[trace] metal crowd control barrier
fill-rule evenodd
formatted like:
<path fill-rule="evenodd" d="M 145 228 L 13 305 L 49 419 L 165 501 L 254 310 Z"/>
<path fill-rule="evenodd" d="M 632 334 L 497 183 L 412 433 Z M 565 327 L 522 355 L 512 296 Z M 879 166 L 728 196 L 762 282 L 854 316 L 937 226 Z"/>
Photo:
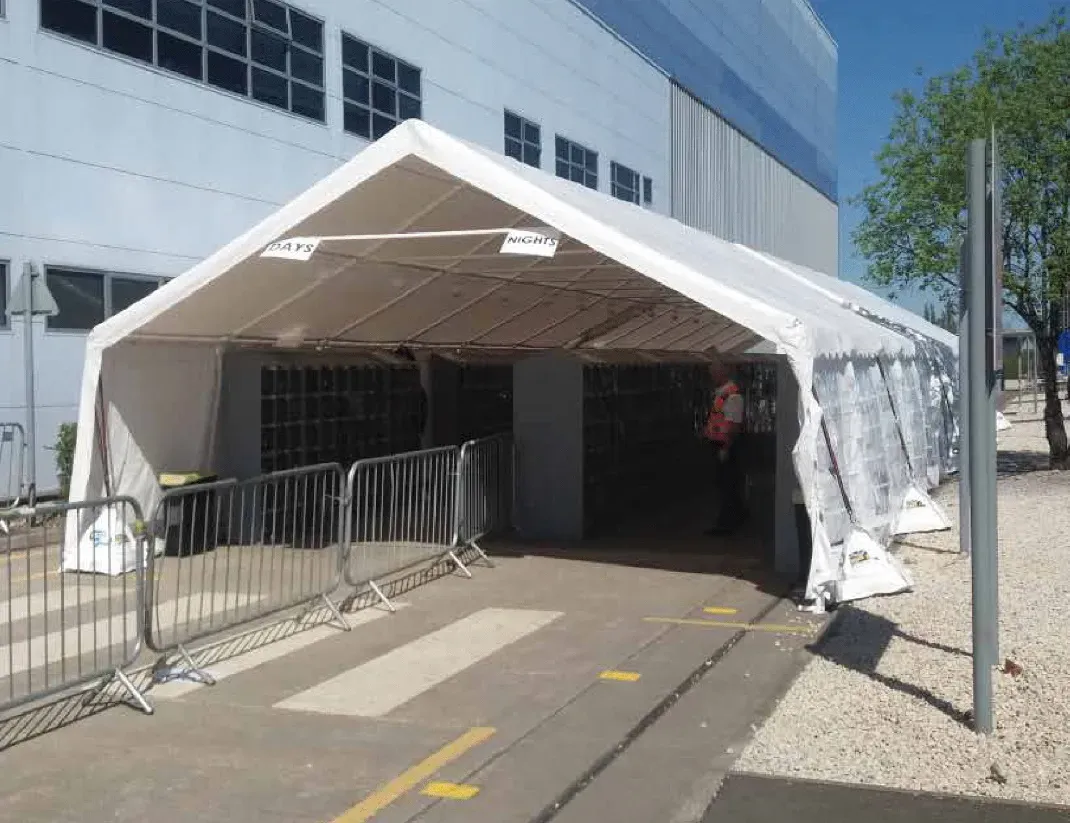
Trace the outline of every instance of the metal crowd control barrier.
<path fill-rule="evenodd" d="M 477 542 L 511 523 L 513 498 L 514 456 L 512 436 L 500 435 L 466 442 L 460 450 L 456 508 L 457 516 L 457 529 L 453 543 L 457 547 L 474 549 L 489 565 L 493 565 Z"/>
<path fill-rule="evenodd" d="M 25 467 L 26 436 L 24 428 L 20 423 L 8 422 L 0 422 L 0 505 L 15 507 L 22 504 L 26 486 Z"/>
<path fill-rule="evenodd" d="M 465 568 L 454 551 L 456 532 L 456 504 L 460 450 L 457 446 L 432 449 L 358 461 L 351 467 L 348 477 L 347 539 L 349 554 L 345 575 L 346 582 L 357 589 L 369 589 L 393 612 L 394 607 L 377 582 L 386 576 L 435 558 L 447 556 L 461 569 Z"/>
<path fill-rule="evenodd" d="M 106 500 L 38 505 L 0 511 L 0 519 L 7 522 L 6 534 L 0 536 L 0 674 L 0 711 L 100 681 L 87 695 L 87 702 L 113 682 L 118 682 L 147 714 L 154 710 L 124 672 L 140 653 L 144 617 L 143 602 L 146 547 L 141 509 L 133 498 L 117 497 Z M 95 570 L 106 574 L 77 574 L 76 570 Z M 72 538 L 64 553 L 65 537 Z"/>
<path fill-rule="evenodd" d="M 304 605 L 307 613 L 321 602 L 345 631 L 351 628 L 330 596 L 340 586 L 344 557 L 345 474 L 339 464 L 323 464 L 264 475 L 244 481 L 227 480 L 168 489 L 158 504 L 152 524 L 154 542 L 148 562 L 145 643 L 160 656 L 153 676 L 158 680 L 176 675 L 166 660 L 176 655 L 186 668 L 179 676 L 191 676 L 211 685 L 213 678 L 195 665 L 186 647 L 201 638 Z"/>

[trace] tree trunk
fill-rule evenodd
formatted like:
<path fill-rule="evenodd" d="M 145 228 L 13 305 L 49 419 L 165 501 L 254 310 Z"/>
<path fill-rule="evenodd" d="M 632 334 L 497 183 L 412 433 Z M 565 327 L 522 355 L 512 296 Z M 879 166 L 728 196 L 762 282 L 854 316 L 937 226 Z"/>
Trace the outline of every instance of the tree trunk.
<path fill-rule="evenodd" d="M 1043 381 L 1045 400 L 1044 415 L 1045 431 L 1049 446 L 1051 469 L 1070 469 L 1070 455 L 1057 382 L 1056 339 L 1052 336 L 1037 336 L 1038 364 Z"/>

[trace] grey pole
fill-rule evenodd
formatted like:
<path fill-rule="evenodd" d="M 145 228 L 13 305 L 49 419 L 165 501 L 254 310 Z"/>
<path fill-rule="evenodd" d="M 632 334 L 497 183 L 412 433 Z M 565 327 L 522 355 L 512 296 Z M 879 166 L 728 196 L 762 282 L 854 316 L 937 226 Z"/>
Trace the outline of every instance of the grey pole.
<path fill-rule="evenodd" d="M 35 279 L 38 275 L 34 264 L 28 261 L 24 266 L 24 277 L 28 279 L 25 311 L 24 342 L 27 421 L 26 431 L 28 458 L 28 501 L 30 506 L 36 505 L 36 417 L 33 328 Z"/>
<path fill-rule="evenodd" d="M 996 416 L 1000 398 L 1002 367 L 1002 231 L 1000 174 L 996 133 L 993 129 L 988 149 L 987 178 L 988 207 L 986 212 L 987 244 L 986 266 L 984 270 L 984 282 L 986 290 L 986 337 L 985 341 L 987 392 L 985 399 L 987 428 L 985 439 L 988 449 L 986 460 L 988 485 L 983 513 L 987 535 L 987 559 L 990 567 L 987 578 L 991 620 L 989 662 L 992 667 L 999 666 L 999 588 L 998 565 L 999 546 L 998 533 L 998 462 Z"/>
<path fill-rule="evenodd" d="M 968 353 L 969 349 L 968 332 L 969 305 L 966 295 L 968 287 L 967 252 L 968 239 L 963 245 L 960 257 L 960 312 L 958 328 L 959 344 L 958 378 L 959 392 L 959 444 L 958 449 L 959 467 L 959 537 L 960 553 L 969 555 L 970 551 L 970 500 L 969 447 L 970 443 Z"/>
<path fill-rule="evenodd" d="M 984 278 L 986 267 L 986 140 L 971 140 L 967 160 L 968 224 L 968 383 L 963 389 L 969 393 L 969 467 L 972 514 L 984 512 L 990 487 L 988 473 L 994 469 L 989 465 L 990 449 L 985 437 L 990 428 L 987 418 L 993 415 L 988 402 L 988 381 L 986 373 L 986 292 Z M 990 590 L 988 576 L 991 572 L 989 534 L 984 515 L 971 517 L 972 623 L 974 722 L 976 731 L 988 735 L 993 729 L 992 668 L 989 656 L 993 647 Z"/>

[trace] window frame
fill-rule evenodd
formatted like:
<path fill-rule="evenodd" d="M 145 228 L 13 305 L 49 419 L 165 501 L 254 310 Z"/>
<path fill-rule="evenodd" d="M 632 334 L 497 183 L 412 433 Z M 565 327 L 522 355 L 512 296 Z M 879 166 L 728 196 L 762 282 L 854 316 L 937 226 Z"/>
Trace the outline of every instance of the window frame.
<path fill-rule="evenodd" d="M 44 2 L 38 3 L 38 29 L 43 33 L 64 39 L 109 56 L 189 82 L 310 122 L 324 125 L 328 123 L 326 21 L 285 0 L 270 0 L 286 10 L 287 33 L 257 20 L 255 0 L 242 0 L 246 14 L 241 18 L 207 0 L 186 0 L 199 10 L 199 38 L 175 27 L 159 22 L 159 0 L 149 0 L 151 17 L 147 19 L 129 11 L 107 4 L 109 0 L 65 0 L 93 10 L 95 15 L 95 39 L 91 41 L 44 26 Z M 151 39 L 151 59 L 147 61 L 104 46 L 104 13 L 148 28 Z M 160 63 L 160 36 L 200 49 L 199 76 Z M 209 42 L 210 14 L 244 29 L 243 53 L 239 54 Z M 254 30 L 281 39 L 285 42 L 285 70 L 255 60 L 253 56 Z M 244 70 L 244 91 L 209 81 L 210 54 L 240 64 Z M 282 80 L 286 91 L 286 105 L 283 107 L 254 95 L 254 78 L 258 71 Z M 320 51 L 292 37 L 294 14 L 320 26 Z M 320 63 L 319 85 L 294 73 L 292 54 L 295 50 Z M 318 116 L 309 115 L 307 108 L 294 109 L 294 86 L 319 96 Z"/>
<path fill-rule="evenodd" d="M 119 313 L 114 310 L 112 290 L 114 279 L 140 282 L 155 283 L 156 287 L 153 291 L 163 286 L 170 278 L 153 275 L 103 269 L 59 263 L 48 263 L 43 266 L 43 275 L 47 286 L 50 272 L 60 271 L 93 276 L 100 278 L 103 291 L 103 322 Z M 52 318 L 45 317 L 45 332 L 50 335 L 71 336 L 87 335 L 93 327 L 85 329 L 69 328 L 57 328 L 50 325 Z"/>
<path fill-rule="evenodd" d="M 0 305 L 0 332 L 7 332 L 12 330 L 11 318 L 7 313 L 11 298 L 11 269 L 10 260 L 4 258 L 0 258 L 0 298 L 2 298 L 2 305 Z M 2 0 L 0 0 L 0 6 L 2 6 Z"/>
<path fill-rule="evenodd" d="M 534 168 L 542 168 L 542 125 L 512 109 L 506 108 L 503 111 L 503 150 L 505 155 Z M 510 117 L 515 118 L 519 124 L 521 137 L 517 138 L 512 136 L 508 132 L 508 122 Z M 529 147 L 533 148 L 536 156 L 536 163 L 529 163 L 526 158 L 526 151 Z M 531 141 L 527 139 L 527 130 L 529 126 L 534 128 L 537 132 L 537 141 Z M 509 154 L 510 143 L 518 146 L 520 153 L 519 158 Z"/>
<path fill-rule="evenodd" d="M 561 134 L 557 133 L 555 137 L 555 163 L 554 167 L 556 176 L 577 183 L 593 190 L 599 190 L 600 160 L 599 152 Z M 580 164 L 572 160 L 573 149 L 578 149 L 583 152 L 584 163 Z M 582 170 L 584 177 L 584 181 L 573 180 L 571 174 L 575 169 Z M 570 173 L 567 175 L 561 174 L 561 166 L 563 162 Z M 561 153 L 562 143 L 567 147 L 567 156 L 563 158 Z M 593 186 L 587 179 L 593 175 Z M 593 157 L 593 172 L 592 166 L 588 161 Z"/>
<path fill-rule="evenodd" d="M 617 199 L 637 205 L 643 205 L 643 177 L 639 172 L 624 164 L 617 161 L 611 161 L 610 168 L 610 194 Z M 626 185 L 624 176 L 630 176 L 631 185 Z"/>
<path fill-rule="evenodd" d="M 339 62 L 341 73 L 342 130 L 346 134 L 372 142 L 384 136 L 407 119 L 422 118 L 424 103 L 424 68 L 347 31 L 339 29 Z M 367 117 L 367 135 L 346 126 L 347 115 L 352 108 Z M 347 95 L 347 78 L 349 74 L 363 81 L 366 87 L 366 100 Z M 347 41 L 364 50 L 365 56 L 364 69 L 346 61 Z M 392 94 L 393 114 L 375 106 L 376 85 Z M 375 72 L 375 56 L 394 62 L 393 81 Z M 400 70 L 402 66 L 416 73 L 418 93 L 402 87 Z M 402 99 L 416 104 L 416 114 L 402 117 L 401 110 Z M 377 116 L 394 124 L 377 136 L 375 125 Z"/>

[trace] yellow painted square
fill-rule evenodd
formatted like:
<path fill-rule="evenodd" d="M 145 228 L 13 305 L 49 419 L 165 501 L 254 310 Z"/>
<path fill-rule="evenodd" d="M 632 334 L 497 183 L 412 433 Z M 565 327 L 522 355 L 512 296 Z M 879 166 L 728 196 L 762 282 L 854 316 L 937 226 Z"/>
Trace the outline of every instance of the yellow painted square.
<path fill-rule="evenodd" d="M 476 786 L 446 782 L 431 782 L 422 790 L 422 794 L 432 797 L 455 800 L 467 800 L 473 798 L 479 793 L 480 789 Z"/>
<path fill-rule="evenodd" d="M 723 607 L 708 607 L 703 610 L 705 614 L 718 615 L 733 615 L 737 614 L 738 609 Z"/>
<path fill-rule="evenodd" d="M 599 677 L 603 680 L 622 682 L 634 682 L 639 680 L 641 676 L 638 672 L 632 672 L 608 670 L 602 672 Z"/>

